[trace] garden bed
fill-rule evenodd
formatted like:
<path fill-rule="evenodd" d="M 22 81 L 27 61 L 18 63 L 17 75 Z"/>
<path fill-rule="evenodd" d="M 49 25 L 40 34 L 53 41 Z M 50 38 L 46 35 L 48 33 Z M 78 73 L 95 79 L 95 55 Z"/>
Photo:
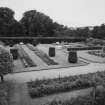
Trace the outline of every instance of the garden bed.
<path fill-rule="evenodd" d="M 76 90 L 90 87 L 101 84 L 105 79 L 105 72 L 96 72 L 98 73 L 93 73 L 87 74 L 76 76 L 72 76 L 61 78 L 60 77 L 55 79 L 39 80 L 28 82 L 28 85 L 29 93 L 32 98 L 45 96 L 48 95 L 57 93 L 66 92 L 74 90 Z"/>
<path fill-rule="evenodd" d="M 93 90 L 91 93 L 91 94 L 86 95 L 82 96 L 73 97 L 69 99 L 61 99 L 63 100 L 59 99 L 55 99 L 50 102 L 47 102 L 44 104 L 41 105 L 105 105 L 105 89 L 102 90 L 98 89 L 97 89 L 95 93 L 95 97 L 93 94 Z"/>
<path fill-rule="evenodd" d="M 57 65 L 59 63 L 54 62 L 52 59 L 51 60 L 47 54 L 46 54 L 41 50 L 40 50 L 29 44 L 27 44 L 28 48 L 33 51 L 34 51 L 35 54 L 39 57 L 48 65 Z"/>
<path fill-rule="evenodd" d="M 23 63 L 25 67 L 36 67 L 37 65 L 33 62 L 29 56 L 20 45 L 19 50 L 19 56 Z"/>
<path fill-rule="evenodd" d="M 98 51 L 88 51 L 89 54 L 101 57 L 103 57 L 101 58 L 105 57 L 105 53 L 104 53 L 100 50 Z"/>

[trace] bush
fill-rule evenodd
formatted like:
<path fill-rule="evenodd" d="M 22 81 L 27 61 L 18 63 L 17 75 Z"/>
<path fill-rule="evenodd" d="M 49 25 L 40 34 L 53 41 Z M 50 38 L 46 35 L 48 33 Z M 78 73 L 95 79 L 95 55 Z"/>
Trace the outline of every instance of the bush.
<path fill-rule="evenodd" d="M 55 55 L 55 48 L 54 47 L 50 47 L 49 50 L 49 55 L 50 57 L 54 57 Z"/>
<path fill-rule="evenodd" d="M 10 49 L 10 53 L 12 54 L 14 60 L 18 59 L 18 50 L 16 49 Z"/>
<path fill-rule="evenodd" d="M 68 61 L 70 63 L 77 63 L 78 59 L 77 58 L 77 52 L 73 51 L 71 51 L 69 52 Z"/>
<path fill-rule="evenodd" d="M 12 56 L 8 51 L 1 47 L 0 48 L 0 75 L 10 73 L 13 71 L 13 60 Z"/>
<path fill-rule="evenodd" d="M 102 84 L 102 81 L 105 81 L 105 72 L 96 72 L 98 73 L 82 74 L 84 75 L 72 76 L 59 78 L 51 79 L 43 80 L 39 80 L 28 82 L 29 94 L 30 92 L 31 97 L 41 97 L 47 95 L 53 94 L 55 93 L 66 92 L 74 90 L 81 89 L 85 88 L 92 87 Z"/>

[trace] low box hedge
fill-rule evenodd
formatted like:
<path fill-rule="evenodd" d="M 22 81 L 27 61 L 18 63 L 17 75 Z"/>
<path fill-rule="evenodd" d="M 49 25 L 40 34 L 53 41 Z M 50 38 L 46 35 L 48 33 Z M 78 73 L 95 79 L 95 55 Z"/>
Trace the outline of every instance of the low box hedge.
<path fill-rule="evenodd" d="M 41 97 L 43 96 L 57 93 L 70 91 L 84 88 L 90 87 L 101 84 L 103 80 L 104 82 L 105 78 L 105 72 L 96 72 L 98 73 L 93 73 L 87 74 L 76 76 L 72 76 L 61 78 L 51 79 L 43 80 L 39 80 L 28 82 L 28 87 L 30 96 L 34 98 L 37 97 Z"/>

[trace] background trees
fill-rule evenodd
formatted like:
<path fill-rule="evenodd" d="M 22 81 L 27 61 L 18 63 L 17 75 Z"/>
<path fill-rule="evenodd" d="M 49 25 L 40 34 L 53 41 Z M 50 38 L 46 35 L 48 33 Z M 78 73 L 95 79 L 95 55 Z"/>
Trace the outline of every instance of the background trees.
<path fill-rule="evenodd" d="M 45 15 L 45 14 L 38 12 L 35 10 L 32 10 L 25 12 L 22 19 L 20 21 L 24 26 L 26 30 L 26 33 L 29 37 L 30 35 L 35 37 L 38 36 L 42 36 L 46 37 L 47 36 L 48 37 L 49 35 L 49 37 L 53 36 L 54 32 L 52 31 L 54 31 L 54 27 L 52 19 L 50 19 L 50 17 Z"/>
<path fill-rule="evenodd" d="M 15 20 L 14 17 L 14 11 L 9 8 L 5 7 L 1 7 L 0 10 L 0 36 L 3 37 L 7 37 L 16 36 L 16 34 L 23 34 L 24 32 L 24 30 L 22 24 Z"/>
<path fill-rule="evenodd" d="M 94 26 L 92 30 L 91 31 L 89 27 L 82 27 L 75 28 L 73 29 L 53 21 L 51 18 L 43 13 L 39 12 L 35 10 L 31 10 L 27 11 L 23 14 L 23 16 L 20 21 L 17 21 L 14 17 L 15 12 L 9 8 L 7 7 L 0 7 L 0 37 L 19 37 L 23 36 L 30 37 L 79 37 L 90 38 L 88 37 L 98 38 L 102 39 L 105 38 L 105 24 L 103 24 L 99 26 Z"/>

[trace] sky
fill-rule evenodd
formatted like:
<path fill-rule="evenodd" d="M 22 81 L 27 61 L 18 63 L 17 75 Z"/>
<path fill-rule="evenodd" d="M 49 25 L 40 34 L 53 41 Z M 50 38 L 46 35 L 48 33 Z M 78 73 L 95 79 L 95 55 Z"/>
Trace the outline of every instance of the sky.
<path fill-rule="evenodd" d="M 78 27 L 91 26 L 100 25 L 104 23 L 105 23 L 105 0 L 0 0 L 0 7 L 8 7 L 15 11 L 15 17 L 18 21 L 19 20 L 22 18 L 24 12 L 29 10 L 33 10 L 34 9 L 47 15 L 55 21 L 53 22 L 57 22 L 66 26 L 71 27 Z"/>

